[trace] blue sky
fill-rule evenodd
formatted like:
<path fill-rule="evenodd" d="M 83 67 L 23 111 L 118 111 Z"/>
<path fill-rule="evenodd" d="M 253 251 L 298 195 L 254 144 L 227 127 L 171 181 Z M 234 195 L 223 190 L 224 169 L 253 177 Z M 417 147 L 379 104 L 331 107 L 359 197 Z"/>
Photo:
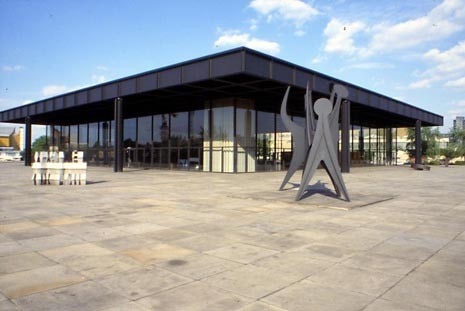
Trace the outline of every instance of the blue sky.
<path fill-rule="evenodd" d="M 465 115 L 465 0 L 389 0 L 333 0 L 319 1 L 281 0 L 215 1 L 99 0 L 62 1 L 40 0 L 0 0 L 0 111 L 76 89 L 119 78 L 240 46 L 246 46 L 372 90 L 444 116 L 446 125 L 440 130 L 447 133 L 456 115 Z"/>

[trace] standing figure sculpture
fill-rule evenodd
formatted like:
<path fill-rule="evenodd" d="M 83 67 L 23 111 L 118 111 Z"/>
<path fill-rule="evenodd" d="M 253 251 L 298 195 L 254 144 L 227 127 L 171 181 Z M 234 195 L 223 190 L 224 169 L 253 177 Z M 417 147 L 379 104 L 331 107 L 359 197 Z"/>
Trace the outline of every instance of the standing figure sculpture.
<path fill-rule="evenodd" d="M 286 92 L 281 107 L 281 117 L 284 124 L 288 130 L 292 133 L 294 141 L 294 149 L 289 169 L 281 185 L 280 190 L 283 190 L 285 186 L 300 166 L 305 162 L 300 187 L 296 196 L 296 200 L 302 199 L 309 183 L 320 163 L 321 163 L 327 172 L 332 182 L 338 196 L 343 196 L 348 201 L 350 201 L 342 176 L 337 157 L 338 122 L 340 107 L 342 99 L 348 97 L 348 91 L 343 85 L 334 85 L 330 99 L 322 98 L 318 99 L 313 107 L 308 84 L 305 97 L 306 124 L 305 128 L 293 122 L 287 113 L 287 101 L 290 88 L 289 86 Z M 318 116 L 318 120 L 314 117 L 313 109 Z M 336 98 L 336 101 L 333 108 L 333 103 Z"/>

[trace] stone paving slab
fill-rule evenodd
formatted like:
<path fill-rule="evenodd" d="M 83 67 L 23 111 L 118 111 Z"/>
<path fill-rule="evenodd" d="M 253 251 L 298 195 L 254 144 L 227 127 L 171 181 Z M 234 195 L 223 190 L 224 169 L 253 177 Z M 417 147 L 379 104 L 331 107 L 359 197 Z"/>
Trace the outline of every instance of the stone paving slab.
<path fill-rule="evenodd" d="M 122 296 L 115 293 L 101 285 L 92 281 L 88 281 L 45 292 L 24 296 L 13 301 L 24 311 L 41 311 L 58 310 L 62 311 L 85 310 L 98 310 L 118 306 L 128 302 L 128 300 Z"/>
<path fill-rule="evenodd" d="M 42 267 L 51 266 L 55 265 L 56 263 L 34 252 L 25 253 L 12 255 L 8 256 L 0 257 L 0 275 L 4 274 L 8 274 Z"/>
<path fill-rule="evenodd" d="M 116 293 L 126 297 L 129 299 L 134 300 L 147 296 L 191 282 L 193 280 L 170 272 L 164 269 L 152 267 L 139 270 L 111 275 L 97 279 L 97 282 Z"/>
<path fill-rule="evenodd" d="M 174 289 L 140 299 L 138 303 L 150 310 L 169 311 L 191 311 L 214 310 L 236 310 L 245 305 L 250 304 L 252 300 L 215 287 L 211 287 L 203 283 L 195 282 L 178 287 Z"/>
<path fill-rule="evenodd" d="M 50 266 L 42 267 L 30 270 L 1 275 L 0 278 L 0 291 L 9 298 L 15 298 L 49 290 L 84 281 L 85 278 L 71 270 L 59 265 Z"/>
<path fill-rule="evenodd" d="M 402 281 L 384 295 L 386 299 L 398 302 L 412 303 L 413 304 L 440 310 L 463 310 L 465 305 L 465 288 L 452 285 L 447 283 L 439 282 L 416 275 L 410 275 L 405 277 Z"/>
<path fill-rule="evenodd" d="M 0 199 L 0 310 L 136 310 L 232 310 L 253 311 L 272 310 L 465 310 L 464 266 L 465 262 L 465 167 L 434 167 L 428 172 L 412 170 L 406 167 L 375 167 L 355 168 L 344 176 L 349 193 L 354 200 L 350 203 L 335 198 L 324 171 L 317 170 L 313 182 L 325 186 L 321 189 L 312 189 L 305 199 L 297 203 L 293 201 L 295 190 L 277 191 L 285 172 L 226 174 L 134 169 L 115 174 L 110 168 L 88 167 L 89 184 L 81 187 L 33 186 L 30 182 L 30 168 L 17 163 L 0 163 L 2 195 Z"/>
<path fill-rule="evenodd" d="M 179 259 L 174 259 L 158 263 L 156 265 L 165 269 L 195 280 L 200 280 L 206 277 L 226 271 L 235 269 L 242 266 L 242 264 L 205 254 L 195 254 Z"/>
<path fill-rule="evenodd" d="M 312 310 L 342 311 L 361 310 L 372 301 L 376 297 L 337 288 L 327 287 L 307 281 L 301 281 L 271 295 L 262 299 L 264 301 L 287 310 L 303 311 Z"/>

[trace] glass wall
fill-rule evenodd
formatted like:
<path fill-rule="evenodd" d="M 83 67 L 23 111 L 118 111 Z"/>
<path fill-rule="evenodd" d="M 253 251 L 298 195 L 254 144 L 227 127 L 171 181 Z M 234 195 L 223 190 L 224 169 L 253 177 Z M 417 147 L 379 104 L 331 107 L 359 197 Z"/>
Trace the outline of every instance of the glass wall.
<path fill-rule="evenodd" d="M 253 100 L 237 98 L 225 98 L 205 102 L 200 110 L 196 105 L 196 110 L 165 113 L 123 119 L 123 140 L 125 167 L 154 167 L 170 169 L 193 170 L 213 172 L 248 172 L 286 170 L 292 157 L 292 136 L 283 125 L 279 114 L 275 112 L 268 106 L 258 106 Z M 65 159 L 69 159 L 69 153 L 74 149 L 84 150 L 87 163 L 95 165 L 112 165 L 114 160 L 115 121 L 110 120 L 85 124 L 75 124 L 68 126 L 48 126 L 47 131 L 47 140 L 49 145 L 56 145 L 66 153 Z M 397 132 L 389 128 L 370 128 L 352 125 L 350 135 L 350 151 L 351 165 L 388 165 L 394 163 L 397 157 Z M 305 127 L 305 118 L 294 116 L 293 121 Z"/>

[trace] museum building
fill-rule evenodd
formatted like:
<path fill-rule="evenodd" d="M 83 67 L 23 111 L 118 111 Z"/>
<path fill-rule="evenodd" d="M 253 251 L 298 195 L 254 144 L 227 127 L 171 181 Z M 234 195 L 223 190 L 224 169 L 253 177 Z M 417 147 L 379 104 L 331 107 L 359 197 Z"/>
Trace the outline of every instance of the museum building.
<path fill-rule="evenodd" d="M 329 98 L 334 84 L 341 84 L 349 90 L 349 97 L 342 103 L 339 124 L 339 160 L 343 172 L 348 172 L 351 165 L 390 165 L 396 163 L 397 145 L 397 128 L 416 127 L 418 133 L 422 126 L 442 126 L 444 117 L 394 99 L 271 56 L 247 48 L 241 47 L 64 94 L 0 112 L 0 122 L 25 123 L 25 165 L 31 164 L 31 125 L 47 125 L 47 143 L 70 155 L 73 150 L 83 150 L 88 165 L 106 165 L 119 172 L 125 167 L 150 167 L 215 172 L 239 173 L 287 169 L 292 155 L 292 135 L 283 125 L 279 114 L 286 87 L 291 86 L 287 112 L 297 124 L 305 124 L 304 96 L 308 82 L 313 101 L 323 97 Z"/>

